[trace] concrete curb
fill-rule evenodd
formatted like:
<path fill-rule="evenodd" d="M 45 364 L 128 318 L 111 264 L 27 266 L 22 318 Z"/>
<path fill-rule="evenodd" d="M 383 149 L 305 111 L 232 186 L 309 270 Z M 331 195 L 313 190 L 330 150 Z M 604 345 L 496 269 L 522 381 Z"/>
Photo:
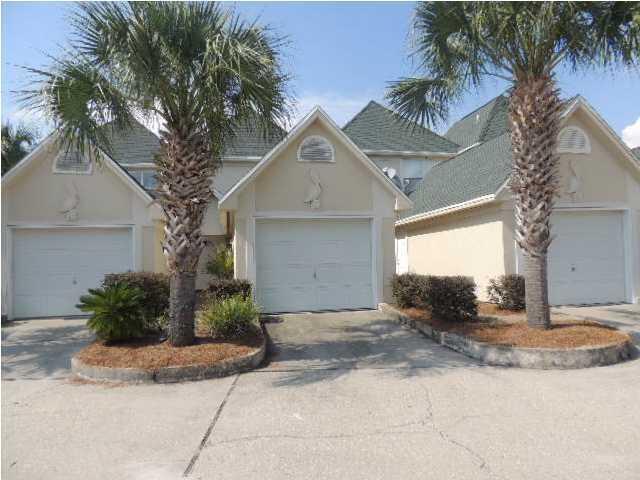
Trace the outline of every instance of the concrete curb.
<path fill-rule="evenodd" d="M 610 345 L 599 347 L 581 347 L 573 349 L 531 348 L 496 346 L 476 341 L 464 336 L 437 330 L 423 323 L 410 318 L 391 306 L 383 303 L 379 305 L 379 309 L 386 314 L 394 321 L 419 332 L 440 344 L 489 365 L 536 369 L 575 369 L 614 364 L 630 359 L 634 356 L 635 348 L 630 340 L 621 344 Z"/>
<path fill-rule="evenodd" d="M 222 361 L 213 365 L 194 365 L 167 367 L 151 370 L 136 368 L 117 368 L 88 365 L 80 360 L 75 356 L 71 358 L 71 368 L 73 373 L 84 379 L 111 382 L 136 383 L 173 383 L 187 381 L 195 381 L 228 376 L 254 369 L 263 362 L 266 352 L 266 338 L 263 332 L 263 341 L 258 349 L 243 356 Z"/>

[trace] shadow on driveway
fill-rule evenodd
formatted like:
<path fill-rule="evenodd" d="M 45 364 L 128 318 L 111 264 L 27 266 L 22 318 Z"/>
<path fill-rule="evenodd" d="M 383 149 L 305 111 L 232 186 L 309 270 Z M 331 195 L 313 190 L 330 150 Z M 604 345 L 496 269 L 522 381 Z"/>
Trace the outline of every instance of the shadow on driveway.
<path fill-rule="evenodd" d="M 66 378 L 70 372 L 70 363 L 72 355 L 85 346 L 94 338 L 85 326 L 86 319 L 33 319 L 13 322 L 1 328 L 2 336 L 2 380 L 56 378 Z"/>
<path fill-rule="evenodd" d="M 389 320 L 380 311 L 361 311 L 309 314 L 296 314 L 284 315 L 265 325 L 270 337 L 268 362 L 261 371 L 288 372 L 276 378 L 274 386 L 301 385 L 338 378 L 354 369 L 367 369 L 385 371 L 394 375 L 411 376 L 418 374 L 440 374 L 452 368 L 479 366 L 478 362 L 443 347 L 421 335 L 404 328 Z"/>

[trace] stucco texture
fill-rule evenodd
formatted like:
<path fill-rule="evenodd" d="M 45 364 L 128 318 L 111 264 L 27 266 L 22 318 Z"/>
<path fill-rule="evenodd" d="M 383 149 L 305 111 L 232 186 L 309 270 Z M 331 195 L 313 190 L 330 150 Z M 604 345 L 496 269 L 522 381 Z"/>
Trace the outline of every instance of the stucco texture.
<path fill-rule="evenodd" d="M 395 270 L 395 259 L 393 226 L 395 219 L 395 195 L 349 149 L 332 129 L 318 119 L 311 123 L 295 138 L 260 172 L 256 178 L 237 194 L 237 203 L 233 205 L 234 228 L 235 274 L 237 278 L 246 278 L 255 283 L 254 228 L 256 218 L 338 218 L 346 216 L 372 218 L 373 244 L 376 254 L 374 266 L 376 291 L 376 301 L 390 300 L 390 283 Z M 331 143 L 335 150 L 335 162 L 298 162 L 297 154 L 300 143 L 309 135 L 321 135 Z M 309 170 L 315 171 L 320 179 L 322 190 L 318 209 L 304 203 L 311 185 Z"/>
<path fill-rule="evenodd" d="M 485 300 L 488 279 L 504 273 L 517 273 L 517 253 L 514 234 L 515 224 L 512 197 L 507 187 L 492 204 L 436 217 L 396 228 L 396 237 L 408 236 L 409 271 L 424 274 L 473 276 L 478 286 L 478 297 Z M 630 270 L 632 296 L 628 299 L 637 302 L 640 289 L 640 186 L 640 174 L 623 155 L 619 147 L 585 111 L 579 109 L 567 118 L 563 126 L 579 126 L 589 137 L 592 152 L 585 154 L 564 154 L 560 156 L 558 173 L 559 185 L 556 207 L 563 210 L 574 209 L 581 211 L 610 208 L 628 212 L 627 233 L 631 247 L 626 249 L 628 254 L 626 261 Z M 569 194 L 569 182 L 571 177 L 578 186 L 577 193 Z"/>

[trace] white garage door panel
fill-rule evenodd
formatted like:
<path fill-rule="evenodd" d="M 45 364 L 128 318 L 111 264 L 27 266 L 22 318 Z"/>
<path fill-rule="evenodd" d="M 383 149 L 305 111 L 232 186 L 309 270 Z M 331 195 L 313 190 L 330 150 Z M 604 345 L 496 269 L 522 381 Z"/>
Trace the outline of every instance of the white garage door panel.
<path fill-rule="evenodd" d="M 367 220 L 263 220 L 256 223 L 256 290 L 258 301 L 265 312 L 298 311 L 308 311 L 328 309 L 367 308 L 373 307 L 371 253 L 371 223 Z"/>
<path fill-rule="evenodd" d="M 552 218 L 552 232 L 554 239 L 550 247 L 548 260 L 549 291 L 550 303 L 557 304 L 609 303 L 625 301 L 625 268 L 622 212 L 558 212 Z"/>
<path fill-rule="evenodd" d="M 14 317 L 30 317 L 81 314 L 75 307 L 81 294 L 86 294 L 87 289 L 99 286 L 106 273 L 120 272 L 132 269 L 132 246 L 130 228 L 60 228 L 58 229 L 15 229 L 13 237 L 13 281 Z"/>

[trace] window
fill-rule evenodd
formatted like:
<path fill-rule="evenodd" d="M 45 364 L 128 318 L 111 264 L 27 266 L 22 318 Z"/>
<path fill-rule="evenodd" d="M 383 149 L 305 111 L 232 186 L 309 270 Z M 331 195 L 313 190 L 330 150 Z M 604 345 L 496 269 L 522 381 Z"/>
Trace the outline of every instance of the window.
<path fill-rule="evenodd" d="M 334 162 L 334 150 L 332 145 L 326 138 L 319 136 L 309 136 L 302 141 L 298 150 L 298 160 L 306 162 Z"/>
<path fill-rule="evenodd" d="M 90 159 L 78 151 L 60 152 L 53 163 L 53 173 L 72 174 L 84 174 L 86 175 L 91 174 L 92 166 Z"/>
<path fill-rule="evenodd" d="M 130 175 L 134 178 L 146 189 L 154 190 L 157 186 L 157 182 L 155 169 L 147 169 L 133 168 L 127 170 Z"/>
<path fill-rule="evenodd" d="M 578 127 L 572 126 L 568 126 L 561 130 L 558 136 L 558 147 L 557 149 L 558 153 L 568 153 L 585 154 L 590 153 L 590 142 L 588 137 L 584 131 Z"/>

